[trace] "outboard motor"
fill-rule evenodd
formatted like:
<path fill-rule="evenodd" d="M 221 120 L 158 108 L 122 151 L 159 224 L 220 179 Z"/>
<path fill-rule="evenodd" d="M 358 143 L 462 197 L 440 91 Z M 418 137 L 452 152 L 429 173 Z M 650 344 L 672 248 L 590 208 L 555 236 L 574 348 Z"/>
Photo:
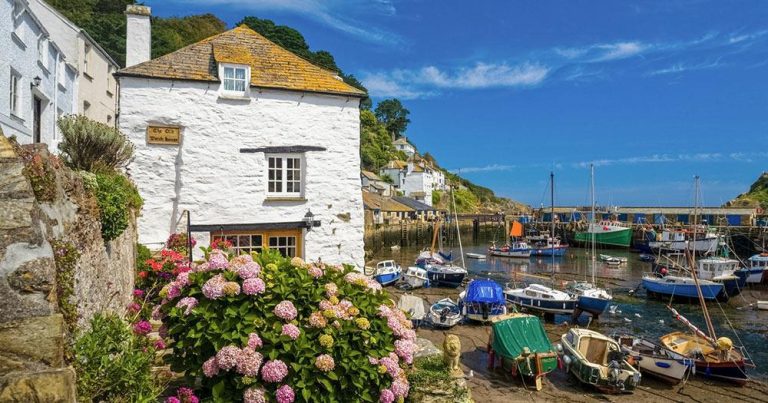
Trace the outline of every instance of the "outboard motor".
<path fill-rule="evenodd" d="M 482 318 L 485 320 L 487 320 L 489 316 L 489 304 L 485 303 L 483 303 L 482 305 L 481 303 Z"/>

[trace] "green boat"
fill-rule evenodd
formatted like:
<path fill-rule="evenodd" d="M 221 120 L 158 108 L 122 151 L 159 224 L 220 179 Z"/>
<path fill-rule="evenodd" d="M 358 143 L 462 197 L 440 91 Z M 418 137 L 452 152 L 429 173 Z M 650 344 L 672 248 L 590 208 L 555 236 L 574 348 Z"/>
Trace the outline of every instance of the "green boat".
<path fill-rule="evenodd" d="M 525 386 L 535 385 L 536 390 L 542 390 L 542 378 L 557 368 L 558 362 L 558 357 L 538 317 L 531 315 L 519 313 L 512 313 L 492 319 L 492 331 L 489 337 L 489 368 L 495 368 L 498 361 L 503 369 L 510 371 L 513 376 L 520 376 Z"/>
<path fill-rule="evenodd" d="M 590 224 L 585 231 L 577 231 L 574 238 L 576 242 L 585 244 L 591 243 L 594 235 L 594 241 L 596 245 L 610 246 L 615 247 L 629 247 L 632 240 L 632 229 L 624 226 L 612 221 L 604 221 Z"/>

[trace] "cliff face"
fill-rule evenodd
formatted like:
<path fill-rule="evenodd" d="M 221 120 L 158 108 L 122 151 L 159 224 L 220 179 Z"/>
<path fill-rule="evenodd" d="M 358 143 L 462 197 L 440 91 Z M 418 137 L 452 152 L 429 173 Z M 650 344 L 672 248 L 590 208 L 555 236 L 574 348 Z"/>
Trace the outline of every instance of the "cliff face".
<path fill-rule="evenodd" d="M 761 207 L 763 210 L 768 209 L 768 172 L 763 172 L 759 178 L 752 184 L 749 191 L 738 196 L 734 199 L 725 204 L 725 207 Z"/>
<path fill-rule="evenodd" d="M 107 244 L 102 240 L 98 206 L 93 195 L 86 189 L 80 176 L 59 163 L 57 158 L 49 154 L 45 145 L 14 147 L 0 132 L 0 401 L 75 401 L 74 372 L 66 363 L 68 343 L 75 328 L 83 328 L 95 313 L 103 311 L 122 312 L 131 299 L 135 258 L 136 238 L 134 223 L 119 237 Z"/>

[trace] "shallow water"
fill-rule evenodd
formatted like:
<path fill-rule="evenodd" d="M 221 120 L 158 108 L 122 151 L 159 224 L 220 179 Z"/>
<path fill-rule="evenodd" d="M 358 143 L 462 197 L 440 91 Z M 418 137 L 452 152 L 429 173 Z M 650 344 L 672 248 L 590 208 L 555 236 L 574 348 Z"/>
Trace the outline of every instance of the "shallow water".
<path fill-rule="evenodd" d="M 629 333 L 657 341 L 659 336 L 676 331 L 688 331 L 687 327 L 675 319 L 665 305 L 670 301 L 647 300 L 639 286 L 643 273 L 650 271 L 650 264 L 639 260 L 638 254 L 623 250 L 597 250 L 597 253 L 628 257 L 628 262 L 617 267 L 608 265 L 596 260 L 595 275 L 599 284 L 612 289 L 617 307 L 615 314 L 605 313 L 595 322 L 590 323 L 588 314 L 582 315 L 579 323 L 582 327 L 587 326 L 608 335 L 615 333 Z M 558 258 L 546 257 L 533 257 L 527 259 L 496 258 L 488 256 L 486 260 L 463 259 L 472 278 L 489 278 L 501 283 L 525 282 L 552 285 L 552 273 L 555 273 L 555 283 L 559 287 L 562 281 L 575 278 L 587 279 L 591 276 L 590 269 L 592 265 L 588 250 L 580 248 L 570 248 L 566 255 Z M 736 345 L 743 345 L 757 367 L 747 370 L 751 377 L 768 380 L 768 311 L 756 311 L 749 305 L 759 299 L 768 299 L 765 289 L 748 289 L 727 304 L 714 302 L 708 304 L 709 309 L 718 337 L 730 337 Z M 419 252 L 419 248 L 407 247 L 396 251 L 384 250 L 374 255 L 375 260 L 393 259 L 405 267 L 412 265 Z M 672 303 L 674 308 L 693 323 L 706 332 L 706 327 L 699 304 Z M 486 254 L 487 243 L 465 245 L 464 252 Z M 566 316 L 556 316 L 555 322 L 560 323 L 571 320 Z M 453 248 L 454 258 L 461 263 L 458 248 Z M 638 296 L 630 296 L 628 290 L 639 289 Z"/>

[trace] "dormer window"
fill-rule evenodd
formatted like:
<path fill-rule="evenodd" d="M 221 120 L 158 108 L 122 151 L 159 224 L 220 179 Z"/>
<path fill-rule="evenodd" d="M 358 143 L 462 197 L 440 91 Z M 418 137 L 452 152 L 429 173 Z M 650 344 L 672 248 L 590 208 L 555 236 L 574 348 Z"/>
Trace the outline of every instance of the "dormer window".
<path fill-rule="evenodd" d="M 246 65 L 222 64 L 220 68 L 220 75 L 222 82 L 222 92 L 227 95 L 237 95 L 242 96 L 246 95 L 249 87 L 250 77 L 250 67 Z"/>

